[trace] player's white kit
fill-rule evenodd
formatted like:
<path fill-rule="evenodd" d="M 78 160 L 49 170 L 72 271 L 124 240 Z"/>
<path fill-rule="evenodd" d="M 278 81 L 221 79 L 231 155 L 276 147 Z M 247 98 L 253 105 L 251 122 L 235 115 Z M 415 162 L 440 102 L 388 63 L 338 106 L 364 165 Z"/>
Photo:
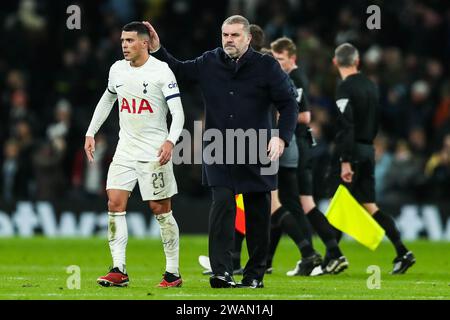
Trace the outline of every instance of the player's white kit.
<path fill-rule="evenodd" d="M 174 75 L 166 63 L 151 57 L 141 67 L 132 67 L 129 61 L 123 60 L 118 61 L 110 67 L 108 87 L 97 106 L 86 136 L 94 136 L 109 114 L 116 99 L 118 100 L 119 119 L 120 125 L 119 140 L 114 157 L 108 172 L 107 189 L 115 189 L 132 191 L 138 181 L 143 201 L 168 198 L 177 193 L 177 186 L 173 171 L 173 166 L 171 161 L 160 167 L 157 153 L 162 144 L 167 140 L 175 144 L 183 128 L 184 118 L 178 86 Z M 172 116 L 172 123 L 169 133 L 167 127 L 167 114 L 170 109 Z"/>

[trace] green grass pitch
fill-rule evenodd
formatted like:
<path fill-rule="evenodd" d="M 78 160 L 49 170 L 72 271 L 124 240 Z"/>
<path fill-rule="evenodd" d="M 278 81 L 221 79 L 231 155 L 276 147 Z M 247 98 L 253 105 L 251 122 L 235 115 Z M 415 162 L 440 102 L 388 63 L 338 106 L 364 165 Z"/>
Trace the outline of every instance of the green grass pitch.
<path fill-rule="evenodd" d="M 287 238 L 282 239 L 274 260 L 274 273 L 265 277 L 265 288 L 256 290 L 246 289 L 210 289 L 208 276 L 202 276 L 197 256 L 207 254 L 207 237 L 182 235 L 180 243 L 180 265 L 184 283 L 182 288 L 161 289 L 155 287 L 164 271 L 165 262 L 161 243 L 159 239 L 129 239 L 127 251 L 127 267 L 130 278 L 130 286 L 125 288 L 103 288 L 96 283 L 96 278 L 107 273 L 111 261 L 108 244 L 106 238 L 72 239 L 20 238 L 0 239 L 0 299 L 112 299 L 203 300 L 215 299 L 222 300 L 276 300 L 393 299 L 397 300 L 416 299 L 450 299 L 450 243 L 421 241 L 407 243 L 416 255 L 417 262 L 405 275 L 397 276 L 390 275 L 394 251 L 389 242 L 384 241 L 374 253 L 354 241 L 344 241 L 341 246 L 349 260 L 350 266 L 343 274 L 314 277 L 286 277 L 286 272 L 294 267 L 299 255 L 295 245 Z M 76 265 L 80 267 L 80 289 L 68 289 L 67 280 L 71 275 L 66 271 L 69 265 Z M 380 289 L 369 289 L 367 283 L 371 274 L 366 271 L 370 265 L 380 266 L 381 274 Z M 323 245 L 315 238 L 316 248 L 323 252 Z M 245 253 L 242 260 L 246 260 Z"/>

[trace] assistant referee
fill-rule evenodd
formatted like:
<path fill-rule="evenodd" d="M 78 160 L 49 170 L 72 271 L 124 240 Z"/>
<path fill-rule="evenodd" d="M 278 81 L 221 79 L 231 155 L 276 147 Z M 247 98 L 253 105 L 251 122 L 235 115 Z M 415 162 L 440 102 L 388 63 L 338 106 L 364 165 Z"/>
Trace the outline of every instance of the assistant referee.
<path fill-rule="evenodd" d="M 357 201 L 361 203 L 386 232 L 387 236 L 396 249 L 397 255 L 393 262 L 394 266 L 391 274 L 401 274 L 406 272 L 416 261 L 412 252 L 407 249 L 401 239 L 400 234 L 392 217 L 386 214 L 378 208 L 375 198 L 375 180 L 374 176 L 375 156 L 373 142 L 377 132 L 379 121 L 379 113 L 378 90 L 375 84 L 364 75 L 358 71 L 359 59 L 359 52 L 351 43 L 344 43 L 336 48 L 333 63 L 338 68 L 342 81 L 337 87 L 336 104 L 338 108 L 337 115 L 337 134 L 335 140 L 336 145 L 332 177 L 330 185 L 332 188 L 331 192 L 334 193 L 340 183 L 345 184 Z"/>

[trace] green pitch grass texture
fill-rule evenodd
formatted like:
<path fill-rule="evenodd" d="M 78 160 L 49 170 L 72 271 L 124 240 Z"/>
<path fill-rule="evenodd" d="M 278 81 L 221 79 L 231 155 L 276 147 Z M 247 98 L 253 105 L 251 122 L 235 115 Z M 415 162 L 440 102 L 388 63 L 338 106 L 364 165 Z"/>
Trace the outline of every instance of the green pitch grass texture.
<path fill-rule="evenodd" d="M 41 238 L 19 239 L 0 239 L 0 299 L 128 299 L 187 300 L 194 299 L 207 300 L 211 299 L 226 300 L 276 300 L 393 299 L 397 300 L 416 299 L 450 299 L 450 258 L 449 243 L 421 241 L 408 243 L 418 261 L 405 275 L 395 276 L 390 275 L 394 251 L 389 242 L 384 241 L 374 253 L 353 241 L 343 241 L 341 246 L 350 263 L 350 268 L 341 274 L 315 277 L 286 277 L 286 272 L 294 267 L 299 257 L 298 251 L 292 242 L 287 238 L 282 239 L 274 260 L 274 273 L 264 277 L 265 288 L 256 290 L 248 289 L 211 289 L 209 285 L 209 277 L 201 274 L 202 270 L 198 263 L 198 255 L 207 255 L 207 236 L 181 236 L 181 252 L 180 261 L 183 287 L 166 289 L 156 288 L 164 271 L 165 263 L 162 245 L 159 239 L 129 239 L 127 250 L 127 267 L 130 278 L 130 286 L 124 288 L 112 287 L 104 288 L 95 283 L 98 277 L 106 274 L 111 261 L 108 244 L 106 238 L 73 239 L 55 239 Z M 71 273 L 67 273 L 67 268 L 73 265 L 80 267 L 80 289 L 69 289 Z M 369 289 L 368 284 L 377 284 L 368 277 L 374 276 L 373 272 L 368 273 L 367 268 L 372 265 L 379 266 L 380 272 L 380 289 Z M 323 253 L 323 247 L 319 241 L 315 239 L 316 248 Z M 243 261 L 247 260 L 246 249 L 243 250 Z M 237 276 L 236 280 L 241 280 L 241 276 Z"/>

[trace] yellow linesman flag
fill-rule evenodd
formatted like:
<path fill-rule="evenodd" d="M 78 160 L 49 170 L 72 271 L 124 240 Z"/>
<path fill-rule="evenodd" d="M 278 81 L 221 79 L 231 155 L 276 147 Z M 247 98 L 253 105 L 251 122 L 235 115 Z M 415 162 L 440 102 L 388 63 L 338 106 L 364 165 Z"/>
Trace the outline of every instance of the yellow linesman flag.
<path fill-rule="evenodd" d="M 345 186 L 340 185 L 333 197 L 326 213 L 326 216 L 330 223 L 336 228 L 346 233 L 365 246 L 372 250 L 376 249 L 382 240 L 385 234 L 384 230 L 358 202 L 352 196 Z"/>

